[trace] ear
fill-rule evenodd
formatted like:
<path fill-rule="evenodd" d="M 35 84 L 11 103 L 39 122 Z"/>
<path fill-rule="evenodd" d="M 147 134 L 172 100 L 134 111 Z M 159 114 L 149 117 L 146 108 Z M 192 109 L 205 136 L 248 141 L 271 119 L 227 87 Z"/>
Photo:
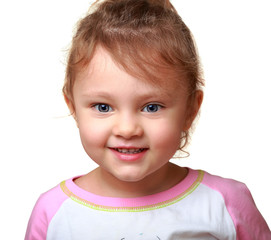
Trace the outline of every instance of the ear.
<path fill-rule="evenodd" d="M 187 116 L 184 130 L 186 131 L 189 130 L 192 124 L 198 113 L 202 103 L 203 99 L 203 91 L 199 90 L 197 90 L 194 94 L 194 96 L 190 105 L 189 103 L 187 114 L 188 112 Z"/>
<path fill-rule="evenodd" d="M 64 94 L 64 99 L 69 109 L 71 115 L 72 115 L 76 122 L 76 123 L 78 127 L 77 120 L 74 104 L 73 101 L 68 97 L 66 97 L 68 96 Z"/>

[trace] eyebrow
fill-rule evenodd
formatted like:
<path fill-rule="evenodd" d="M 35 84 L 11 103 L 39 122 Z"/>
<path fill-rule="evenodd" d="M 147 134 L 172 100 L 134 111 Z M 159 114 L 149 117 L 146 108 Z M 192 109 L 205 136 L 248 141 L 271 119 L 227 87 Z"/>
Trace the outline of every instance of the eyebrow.
<path fill-rule="evenodd" d="M 145 93 L 141 94 L 139 93 L 135 95 L 137 95 L 137 98 L 139 98 L 144 101 L 147 101 L 148 99 L 159 98 L 166 98 L 168 99 L 172 97 L 171 95 L 166 93 L 162 93 L 159 91 L 154 91 L 150 93 Z M 100 98 L 109 99 L 109 100 L 113 99 L 113 95 L 110 92 L 106 91 L 95 91 L 91 90 L 82 94 L 83 97 L 96 97 Z M 136 93 L 136 89 L 135 92 Z"/>
<path fill-rule="evenodd" d="M 94 91 L 89 91 L 84 93 L 83 92 L 82 96 L 87 97 L 93 96 L 97 97 L 106 98 L 112 98 L 110 93 L 102 91 L 96 91 L 98 92 Z"/>

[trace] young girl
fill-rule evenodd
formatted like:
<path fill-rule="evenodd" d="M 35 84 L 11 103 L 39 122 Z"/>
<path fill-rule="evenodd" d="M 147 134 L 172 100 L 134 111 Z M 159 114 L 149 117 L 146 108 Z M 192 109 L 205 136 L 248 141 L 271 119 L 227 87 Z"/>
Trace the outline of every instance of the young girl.
<path fill-rule="evenodd" d="M 136 239 L 149 240 L 184 239 L 271 240 L 271 233 L 265 221 L 257 209 L 250 193 L 244 184 L 208 174 L 207 172 L 180 167 L 169 162 L 176 152 L 184 153 L 191 126 L 201 106 L 203 95 L 201 88 L 204 84 L 201 74 L 199 61 L 191 33 L 168 0 L 106 0 L 98 1 L 92 6 L 91 11 L 79 24 L 71 48 L 66 73 L 66 80 L 63 90 L 66 102 L 77 124 L 84 149 L 91 159 L 100 166 L 86 175 L 73 177 L 40 196 L 32 213 L 26 234 L 25 240 L 44 239 L 50 240 L 87 239 Z"/>

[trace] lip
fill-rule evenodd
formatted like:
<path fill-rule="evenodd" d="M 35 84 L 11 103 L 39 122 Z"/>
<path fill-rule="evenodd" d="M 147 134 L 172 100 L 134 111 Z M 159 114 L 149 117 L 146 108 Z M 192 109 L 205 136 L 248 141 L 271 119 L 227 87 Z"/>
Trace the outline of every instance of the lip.
<path fill-rule="evenodd" d="M 132 162 L 137 161 L 143 158 L 146 153 L 148 149 L 147 148 L 129 147 L 116 147 L 112 148 L 109 148 L 112 152 L 119 160 L 128 162 Z M 123 153 L 116 150 L 117 148 L 120 149 L 128 149 L 126 150 L 133 149 L 143 149 L 143 151 L 136 153 Z"/>

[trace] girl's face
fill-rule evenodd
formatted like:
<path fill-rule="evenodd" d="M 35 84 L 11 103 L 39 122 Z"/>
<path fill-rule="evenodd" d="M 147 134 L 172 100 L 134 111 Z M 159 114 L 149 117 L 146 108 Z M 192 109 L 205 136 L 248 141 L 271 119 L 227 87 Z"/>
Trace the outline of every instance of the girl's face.
<path fill-rule="evenodd" d="M 119 68 L 114 62 L 106 51 L 101 48 L 97 48 L 96 52 L 91 62 L 87 68 L 77 79 L 74 86 L 74 110 L 74 116 L 78 126 L 82 143 L 85 150 L 91 159 L 93 160 L 100 166 L 100 170 L 114 178 L 126 182 L 137 182 L 156 172 L 162 171 L 176 151 L 180 144 L 181 131 L 189 129 L 191 122 L 186 116 L 187 96 L 182 88 L 178 87 L 174 84 L 165 86 L 156 86 L 150 83 L 135 78 Z"/>

